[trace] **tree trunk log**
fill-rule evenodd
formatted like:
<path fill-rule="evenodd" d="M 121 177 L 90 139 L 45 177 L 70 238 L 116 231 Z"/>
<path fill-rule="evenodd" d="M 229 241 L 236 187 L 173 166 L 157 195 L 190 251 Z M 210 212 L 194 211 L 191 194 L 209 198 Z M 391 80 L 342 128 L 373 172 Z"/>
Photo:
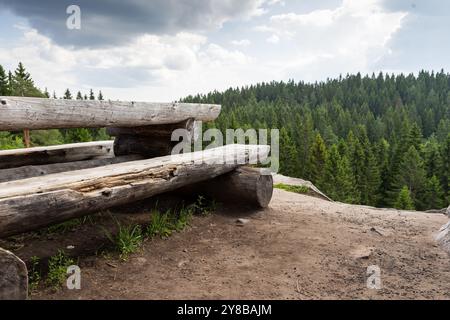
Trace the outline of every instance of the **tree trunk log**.
<path fill-rule="evenodd" d="M 177 123 L 193 118 L 202 121 L 211 121 L 217 119 L 221 109 L 220 105 L 181 103 L 160 103 L 138 102 L 74 100 L 16 97 L 0 97 L 0 131 L 15 131 L 23 129 L 31 129 L 87 128 L 96 127 L 130 127 Z"/>
<path fill-rule="evenodd" d="M 26 266 L 24 262 L 12 253 L 4 249 L 0 248 L 0 300 L 23 300 L 27 299 L 28 293 L 28 275 Z"/>
<path fill-rule="evenodd" d="M 269 205 L 273 192 L 273 179 L 270 172 L 264 172 L 265 169 L 261 169 L 248 167 L 241 167 L 231 172 L 208 181 L 201 182 L 197 184 L 189 186 L 183 188 L 182 191 L 191 194 L 202 194 L 213 198 L 221 202 L 236 203 L 259 208 L 265 208 Z"/>
<path fill-rule="evenodd" d="M 46 147 L 38 147 L 25 149 L 3 150 L 0 151 L 0 169 L 14 168 L 29 165 L 41 165 L 55 163 L 61 163 L 93 159 L 104 158 L 110 158 L 114 156 L 113 151 L 113 141 L 101 141 L 99 142 L 78 143 Z"/>
<path fill-rule="evenodd" d="M 108 135 L 116 136 L 114 144 L 114 152 L 116 156 L 135 154 L 141 155 L 149 158 L 154 157 L 169 155 L 178 141 L 172 141 L 172 135 L 175 130 L 180 129 L 184 130 L 182 134 L 183 141 L 190 144 L 194 138 L 196 122 L 192 119 L 176 124 L 160 125 L 131 128 L 108 128 Z M 173 138 L 180 139 L 179 135 Z"/>
<path fill-rule="evenodd" d="M 79 170 L 98 167 L 113 164 L 142 159 L 144 157 L 137 155 L 129 155 L 131 156 L 126 156 L 110 158 L 89 160 L 72 162 L 49 164 L 47 165 L 25 166 L 17 168 L 4 169 L 0 170 L 0 183 L 4 182 L 24 179 L 62 172 Z"/>
<path fill-rule="evenodd" d="M 0 183 L 0 238 L 34 230 L 39 228 L 113 207 L 140 200 L 198 182 L 209 180 L 233 170 L 239 166 L 267 159 L 269 151 L 269 146 L 248 145 L 230 145 L 222 147 L 203 151 L 110 165 L 102 167 L 61 173 L 4 183 Z M 225 164 L 223 159 L 229 159 Z"/>

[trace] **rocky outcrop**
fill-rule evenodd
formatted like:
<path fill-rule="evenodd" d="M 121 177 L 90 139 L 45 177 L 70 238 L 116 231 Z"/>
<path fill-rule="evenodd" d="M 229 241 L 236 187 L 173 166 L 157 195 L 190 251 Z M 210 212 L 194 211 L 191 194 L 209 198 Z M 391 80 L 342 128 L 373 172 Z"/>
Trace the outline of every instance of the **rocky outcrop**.
<path fill-rule="evenodd" d="M 308 188 L 309 192 L 308 194 L 322 199 L 325 200 L 332 201 L 332 199 L 331 199 L 318 189 L 314 184 L 309 181 L 298 178 L 294 178 L 277 174 L 273 174 L 273 183 L 276 184 L 283 184 L 297 186 L 303 186 Z"/>
<path fill-rule="evenodd" d="M 0 248 L 0 300 L 22 300 L 27 299 L 28 289 L 28 280 L 27 269 L 25 263 L 20 259 L 12 253 L 4 249 Z"/>
<path fill-rule="evenodd" d="M 436 238 L 437 242 L 443 247 L 445 251 L 450 254 L 450 221 L 446 224 L 440 229 L 438 234 Z"/>

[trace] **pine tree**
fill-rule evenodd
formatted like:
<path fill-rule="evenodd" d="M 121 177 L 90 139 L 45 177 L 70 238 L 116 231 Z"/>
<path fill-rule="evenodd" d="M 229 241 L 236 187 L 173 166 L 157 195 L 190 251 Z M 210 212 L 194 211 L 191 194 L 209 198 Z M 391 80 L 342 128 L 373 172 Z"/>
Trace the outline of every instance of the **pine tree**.
<path fill-rule="evenodd" d="M 280 166 L 279 171 L 284 175 L 295 177 L 296 176 L 296 171 L 298 167 L 298 162 L 297 164 L 298 156 L 295 147 L 286 129 L 282 128 L 280 131 Z"/>
<path fill-rule="evenodd" d="M 8 96 L 9 94 L 8 77 L 3 67 L 0 64 L 0 96 Z"/>
<path fill-rule="evenodd" d="M 65 93 L 64 94 L 63 99 L 71 100 L 73 98 L 71 93 L 69 89 L 66 89 Z"/>
<path fill-rule="evenodd" d="M 95 98 L 94 93 L 92 89 L 90 89 L 89 98 L 89 100 L 95 100 Z"/>
<path fill-rule="evenodd" d="M 77 92 L 76 100 L 83 100 L 83 97 L 80 91 Z"/>
<path fill-rule="evenodd" d="M 104 100 L 103 95 L 101 91 L 99 91 L 98 98 L 99 102 L 100 101 Z"/>
<path fill-rule="evenodd" d="M 359 203 L 359 193 L 355 185 L 355 180 L 351 169 L 349 160 L 345 155 L 341 157 L 337 146 L 333 145 L 330 149 L 327 157 L 323 176 L 322 180 L 319 184 L 325 193 L 334 200 L 349 203 Z"/>
<path fill-rule="evenodd" d="M 395 202 L 394 207 L 401 210 L 413 210 L 415 209 L 413 201 L 409 190 L 407 186 L 403 186 L 399 193 Z"/>
<path fill-rule="evenodd" d="M 10 74 L 9 77 L 9 81 L 11 90 L 11 94 L 15 96 L 36 97 L 44 97 L 44 94 L 37 88 L 35 86 L 30 74 L 26 70 L 22 63 L 20 62 L 17 68 L 14 73 L 14 75 Z"/>
<path fill-rule="evenodd" d="M 426 188 L 424 198 L 424 207 L 430 209 L 439 209 L 443 208 L 445 204 L 444 199 L 444 193 L 441 187 L 439 180 L 436 176 L 432 176 L 431 178 L 427 180 Z"/>
<path fill-rule="evenodd" d="M 327 147 L 326 149 L 325 143 L 320 134 L 318 133 L 312 146 L 310 152 L 309 165 L 308 165 L 310 172 L 311 181 L 321 187 L 321 182 L 323 182 L 323 178 L 325 166 L 326 161 L 328 156 L 327 151 Z"/>
<path fill-rule="evenodd" d="M 45 88 L 44 93 L 44 97 L 46 98 L 50 98 L 50 95 L 47 89 L 48 88 Z"/>
<path fill-rule="evenodd" d="M 423 193 L 425 188 L 426 180 L 426 173 L 423 167 L 423 162 L 419 153 L 412 145 L 405 154 L 399 167 L 399 171 L 395 178 L 396 183 L 395 184 L 396 187 L 395 190 L 398 190 L 405 186 L 407 187 L 411 195 L 415 208 L 421 209 L 424 208 L 423 201 Z"/>

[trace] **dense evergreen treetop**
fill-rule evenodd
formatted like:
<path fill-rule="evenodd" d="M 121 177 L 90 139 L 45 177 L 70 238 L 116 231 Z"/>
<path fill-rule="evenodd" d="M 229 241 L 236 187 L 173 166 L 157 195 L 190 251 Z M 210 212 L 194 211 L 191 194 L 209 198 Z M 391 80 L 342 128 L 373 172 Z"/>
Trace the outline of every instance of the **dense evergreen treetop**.
<path fill-rule="evenodd" d="M 447 147 L 450 131 L 450 75 L 442 71 L 437 73 L 422 71 L 415 75 L 391 75 L 382 73 L 363 76 L 359 73 L 322 82 L 310 83 L 289 81 L 264 83 L 238 88 L 231 88 L 223 92 L 216 91 L 206 94 L 186 97 L 181 101 L 222 104 L 222 114 L 212 125 L 222 130 L 229 128 L 284 128 L 281 135 L 280 168 L 282 173 L 311 180 L 336 200 L 382 206 L 395 206 L 402 190 L 402 200 L 406 198 L 405 185 L 416 209 L 436 208 L 448 203 L 449 191 L 448 164 L 450 160 Z M 431 200 L 426 198 L 432 187 L 439 194 Z M 333 185 L 326 181 L 341 181 Z M 325 144 L 327 149 L 321 147 L 321 139 Z M 349 165 L 353 174 L 347 173 Z"/>

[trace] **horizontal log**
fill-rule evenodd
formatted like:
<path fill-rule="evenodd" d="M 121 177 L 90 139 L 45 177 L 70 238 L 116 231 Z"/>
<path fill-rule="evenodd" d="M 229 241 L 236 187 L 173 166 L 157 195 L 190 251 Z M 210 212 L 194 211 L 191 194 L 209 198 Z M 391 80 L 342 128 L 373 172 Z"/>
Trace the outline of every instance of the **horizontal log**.
<path fill-rule="evenodd" d="M 28 274 L 26 266 L 24 262 L 19 258 L 12 253 L 4 249 L 0 248 L 0 300 L 26 300 L 28 293 Z"/>
<path fill-rule="evenodd" d="M 263 169 L 247 167 L 241 167 L 231 172 L 208 181 L 201 182 L 196 184 L 185 187 L 181 190 L 188 194 L 199 194 L 211 197 L 218 201 L 223 202 L 248 206 L 262 208 L 266 208 L 270 203 L 273 193 L 273 179 L 271 174 Z"/>
<path fill-rule="evenodd" d="M 30 165 L 17 168 L 3 169 L 0 170 L 0 183 L 4 182 L 24 179 L 62 172 L 79 170 L 98 167 L 113 164 L 129 161 L 141 160 L 144 157 L 137 155 L 128 155 L 130 156 L 125 156 L 110 158 L 89 160 L 63 163 L 58 163 L 43 165 Z"/>
<path fill-rule="evenodd" d="M 10 182 L 0 183 L 0 238 L 34 230 L 39 228 L 113 207 L 143 199 L 191 184 L 211 179 L 231 171 L 242 165 L 268 159 L 269 146 L 245 145 L 228 145 L 223 147 L 196 152 L 110 165 L 102 167 L 61 173 Z"/>
<path fill-rule="evenodd" d="M 0 131 L 9 131 L 25 129 L 42 129 L 108 127 L 130 127 L 177 123 L 193 118 L 202 121 L 212 121 L 218 117 L 221 109 L 220 105 L 183 103 L 161 103 L 139 102 L 111 101 L 73 100 L 20 97 L 0 97 Z"/>
<path fill-rule="evenodd" d="M 39 147 L 19 149 L 9 150 L 0 150 L 0 169 L 4 169 L 30 165 L 41 165 L 45 164 L 69 162 L 102 158 L 110 158 L 114 156 L 113 149 L 113 141 L 101 141 L 97 142 L 79 143 L 44 147 Z"/>

